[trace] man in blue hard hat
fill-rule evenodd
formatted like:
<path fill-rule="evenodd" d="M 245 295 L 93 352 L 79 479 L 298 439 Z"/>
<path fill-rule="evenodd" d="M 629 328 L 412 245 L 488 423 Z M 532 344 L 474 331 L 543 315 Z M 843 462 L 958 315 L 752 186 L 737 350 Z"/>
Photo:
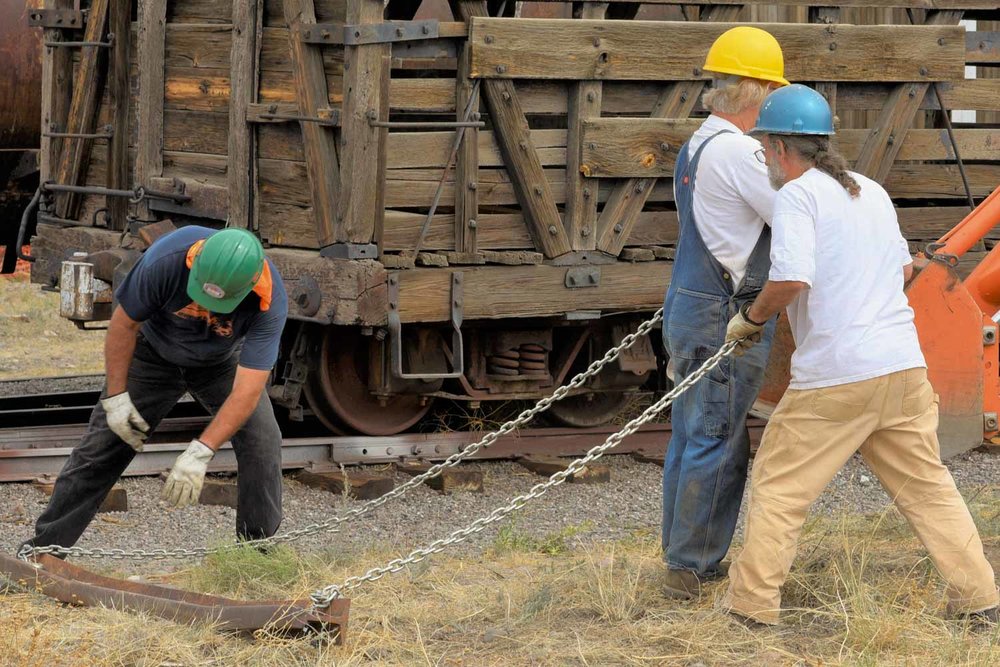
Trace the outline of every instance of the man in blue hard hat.
<path fill-rule="evenodd" d="M 857 450 L 920 538 L 945 581 L 950 610 L 956 615 L 996 621 L 999 594 L 976 527 L 948 469 L 941 463 L 937 438 L 938 408 L 903 285 L 913 271 L 906 243 L 900 232 L 893 203 L 881 185 L 848 169 L 848 163 L 831 147 L 832 113 L 824 97 L 806 86 L 793 85 L 768 95 L 752 133 L 762 138 L 764 161 L 777 194 L 772 222 L 771 267 L 768 280 L 758 297 L 733 317 L 728 326 L 726 341 L 741 341 L 739 351 L 752 350 L 765 322 L 786 309 L 796 345 L 791 361 L 791 384 L 771 417 L 754 463 L 744 548 L 733 563 L 723 607 L 742 618 L 761 624 L 778 623 L 781 588 L 794 558 L 798 536 L 811 504 Z"/>
<path fill-rule="evenodd" d="M 722 345 L 726 322 L 741 304 L 754 298 L 766 279 L 769 262 L 770 221 L 774 195 L 764 166 L 753 157 L 761 144 L 744 133 L 753 126 L 763 100 L 771 89 L 785 85 L 782 50 L 773 36 L 757 27 L 741 26 L 725 31 L 710 48 L 703 68 L 716 78 L 702 103 L 712 112 L 679 152 L 674 182 L 679 221 L 679 240 L 676 260 L 664 304 L 663 343 L 669 357 L 668 370 L 676 383 L 690 374 Z M 746 418 L 761 386 L 774 324 L 765 331 L 762 345 L 739 360 L 726 359 L 708 377 L 677 399 L 672 408 L 672 433 L 664 465 L 662 547 L 667 569 L 663 593 L 679 599 L 699 596 L 703 582 L 724 576 L 727 564 L 722 562 L 732 540 L 745 486 L 750 447 Z"/>

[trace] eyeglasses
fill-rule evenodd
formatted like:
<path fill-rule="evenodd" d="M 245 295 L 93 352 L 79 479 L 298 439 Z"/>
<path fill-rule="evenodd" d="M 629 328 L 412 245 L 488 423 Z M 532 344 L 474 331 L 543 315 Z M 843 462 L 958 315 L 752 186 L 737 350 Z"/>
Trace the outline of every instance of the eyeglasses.
<path fill-rule="evenodd" d="M 754 155 L 758 161 L 762 164 L 766 164 L 765 154 L 765 150 L 762 148 L 755 151 Z"/>

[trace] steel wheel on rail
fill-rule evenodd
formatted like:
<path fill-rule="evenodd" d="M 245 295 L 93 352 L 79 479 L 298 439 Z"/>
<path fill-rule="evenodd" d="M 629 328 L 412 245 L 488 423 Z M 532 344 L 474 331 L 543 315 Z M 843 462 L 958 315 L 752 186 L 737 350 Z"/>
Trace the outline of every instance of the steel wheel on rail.
<path fill-rule="evenodd" d="M 366 435 L 393 435 L 404 431 L 419 421 L 430 409 L 432 402 L 414 394 L 402 394 L 380 399 L 369 391 L 369 347 L 374 339 L 362 335 L 359 329 L 346 327 L 328 327 L 319 331 L 319 360 L 316 371 L 311 373 L 305 388 L 305 395 L 312 410 L 321 423 L 337 434 L 358 433 Z"/>
<path fill-rule="evenodd" d="M 621 413 L 633 396 L 633 392 L 616 391 L 581 394 L 567 397 L 552 404 L 546 414 L 548 420 L 558 425 L 579 428 L 586 428 L 600 426 L 608 423 Z"/>

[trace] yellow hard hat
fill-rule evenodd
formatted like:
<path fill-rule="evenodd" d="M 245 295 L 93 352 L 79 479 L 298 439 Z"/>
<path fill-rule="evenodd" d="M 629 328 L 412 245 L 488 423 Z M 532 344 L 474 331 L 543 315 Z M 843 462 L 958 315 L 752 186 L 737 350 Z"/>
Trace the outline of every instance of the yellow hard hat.
<path fill-rule="evenodd" d="M 728 30 L 717 38 L 710 49 L 703 67 L 705 71 L 739 76 L 775 82 L 785 85 L 790 84 L 784 77 L 783 55 L 777 40 L 769 33 L 759 28 L 747 26 L 740 26 Z"/>

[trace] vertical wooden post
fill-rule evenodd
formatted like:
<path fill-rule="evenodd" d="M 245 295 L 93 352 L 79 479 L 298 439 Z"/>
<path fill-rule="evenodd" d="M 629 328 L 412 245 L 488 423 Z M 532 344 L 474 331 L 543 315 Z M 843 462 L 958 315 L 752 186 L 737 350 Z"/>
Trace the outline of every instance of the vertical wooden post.
<path fill-rule="evenodd" d="M 41 124 L 42 132 L 63 132 L 66 128 L 72 92 L 72 53 L 68 48 L 44 47 L 41 58 L 42 71 Z M 53 179 L 62 144 L 61 139 L 42 136 L 40 142 L 40 181 L 44 182 Z M 71 9 L 73 5 L 72 0 L 45 0 L 44 9 Z M 63 39 L 63 31 L 56 29 L 45 29 L 43 41 L 58 41 Z"/>
<path fill-rule="evenodd" d="M 344 62 L 344 84 L 340 152 L 341 164 L 341 196 L 338 207 L 336 242 L 352 245 L 365 245 L 373 242 L 376 219 L 376 203 L 378 199 L 379 178 L 377 173 L 380 129 L 370 124 L 379 118 L 383 58 L 391 56 L 391 44 L 345 45 Z M 358 25 L 381 23 L 384 9 L 382 0 L 347 0 L 346 13 L 346 25 Z"/>
<path fill-rule="evenodd" d="M 840 19 L 840 7 L 810 7 L 808 15 L 810 23 L 833 24 L 839 23 Z M 835 117 L 837 113 L 837 84 L 834 82 L 816 82 L 816 90 L 823 95 L 829 104 Z"/>
<path fill-rule="evenodd" d="M 110 114 L 113 136 L 108 142 L 108 160 L 106 176 L 107 187 L 115 189 L 129 189 L 129 111 L 131 92 L 129 81 L 131 29 L 131 0 L 111 0 L 109 11 L 109 33 L 115 34 L 109 62 L 109 85 Z M 107 199 L 109 229 L 123 230 L 127 227 L 128 201 L 120 196 Z"/>
<path fill-rule="evenodd" d="M 317 238 L 320 248 L 335 242 L 335 220 L 340 194 L 340 171 L 333 129 L 313 122 L 300 122 Z M 283 0 L 283 9 L 289 33 L 289 42 L 299 115 L 317 117 L 318 109 L 329 107 L 329 97 L 322 54 L 318 47 L 303 42 L 300 33 L 303 28 L 316 23 L 316 18 L 313 0 Z"/>
<path fill-rule="evenodd" d="M 455 185 L 455 251 L 462 253 L 475 253 L 477 249 L 478 184 L 478 172 L 479 162 L 478 147 L 479 133 L 478 128 L 470 127 L 465 129 L 457 157 Z M 477 99 L 473 101 L 473 114 L 477 113 L 480 105 L 478 91 L 470 77 L 471 49 L 467 41 L 460 42 L 456 83 L 456 118 L 460 121 L 464 120 L 463 115 L 474 93 Z"/>
<path fill-rule="evenodd" d="M 385 217 L 385 205 L 387 161 L 388 128 L 379 128 L 378 147 L 377 182 L 377 196 L 375 204 L 375 223 L 372 240 L 375 244 L 381 248 Z M 381 87 L 379 98 L 379 118 L 389 118 L 390 109 L 391 55 L 387 55 L 382 58 L 380 79 Z"/>
<path fill-rule="evenodd" d="M 229 215 L 227 226 L 241 228 L 250 228 L 253 206 L 252 196 L 254 135 L 253 129 L 247 122 L 247 110 L 250 103 L 256 101 L 255 85 L 257 64 L 257 50 L 256 41 L 263 0 L 238 0 L 233 3 L 231 52 L 230 59 L 230 83 L 227 180 Z"/>
<path fill-rule="evenodd" d="M 164 63 L 166 8 L 167 0 L 139 0 L 138 11 L 137 58 L 138 81 L 136 161 L 134 167 L 134 181 L 137 186 L 148 186 L 152 178 L 161 176 L 163 171 L 163 151 Z M 140 220 L 152 220 L 148 207 L 148 202 L 144 201 L 137 206 L 137 215 Z"/>
<path fill-rule="evenodd" d="M 596 248 L 597 232 L 598 183 L 581 174 L 582 131 L 584 121 L 589 118 L 599 118 L 601 114 L 603 83 L 599 81 L 571 82 L 568 96 L 566 194 L 566 205 L 564 223 L 573 250 L 592 250 Z M 574 3 L 574 17 L 585 19 L 604 19 L 609 4 L 605 2 Z"/>

